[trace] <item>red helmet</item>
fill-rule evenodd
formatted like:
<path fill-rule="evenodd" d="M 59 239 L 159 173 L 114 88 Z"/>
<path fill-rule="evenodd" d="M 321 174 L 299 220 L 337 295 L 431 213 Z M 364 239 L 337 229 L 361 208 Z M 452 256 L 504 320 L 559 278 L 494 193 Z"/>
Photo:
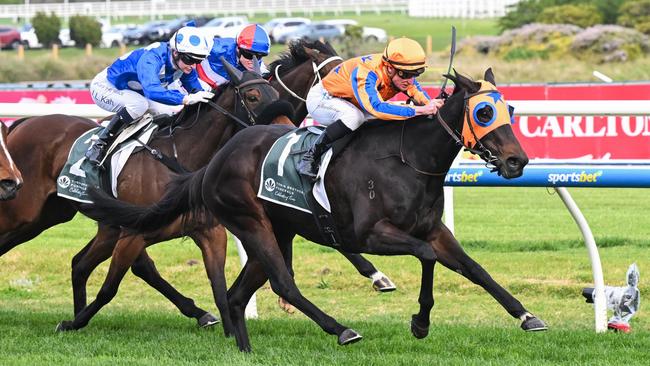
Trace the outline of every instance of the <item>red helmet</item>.
<path fill-rule="evenodd" d="M 268 55 L 270 51 L 270 40 L 266 31 L 259 24 L 249 24 L 240 31 L 236 38 L 236 43 L 239 48 L 258 54 L 264 55 Z"/>

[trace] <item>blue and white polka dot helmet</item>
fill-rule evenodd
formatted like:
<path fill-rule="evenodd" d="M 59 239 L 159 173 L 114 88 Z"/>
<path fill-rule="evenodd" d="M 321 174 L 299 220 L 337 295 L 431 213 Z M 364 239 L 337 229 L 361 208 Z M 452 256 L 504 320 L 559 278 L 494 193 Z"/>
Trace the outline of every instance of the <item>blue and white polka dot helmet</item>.
<path fill-rule="evenodd" d="M 202 59 L 208 56 L 213 46 L 213 38 L 204 36 L 204 33 L 197 28 L 192 26 L 185 26 L 172 35 L 169 43 L 171 48 L 181 53 L 188 54 L 197 59 Z"/>

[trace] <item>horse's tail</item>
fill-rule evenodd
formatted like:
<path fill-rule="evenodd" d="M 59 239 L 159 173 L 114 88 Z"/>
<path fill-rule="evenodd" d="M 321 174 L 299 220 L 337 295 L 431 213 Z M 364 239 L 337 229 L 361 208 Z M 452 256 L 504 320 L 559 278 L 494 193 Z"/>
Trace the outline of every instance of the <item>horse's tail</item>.
<path fill-rule="evenodd" d="M 206 210 L 202 200 L 201 187 L 206 168 L 205 167 L 195 172 L 181 175 L 172 179 L 167 186 L 163 197 L 156 203 L 148 207 L 138 206 L 114 198 L 102 191 L 92 189 L 89 193 L 94 203 L 82 205 L 81 210 L 84 214 L 98 221 L 109 225 L 120 226 L 131 230 L 140 232 L 153 231 L 164 227 L 170 224 L 182 215 L 190 213 L 193 220 L 208 218 L 204 223 L 209 223 L 211 216 L 205 214 Z M 187 216 L 183 221 L 188 221 Z"/>

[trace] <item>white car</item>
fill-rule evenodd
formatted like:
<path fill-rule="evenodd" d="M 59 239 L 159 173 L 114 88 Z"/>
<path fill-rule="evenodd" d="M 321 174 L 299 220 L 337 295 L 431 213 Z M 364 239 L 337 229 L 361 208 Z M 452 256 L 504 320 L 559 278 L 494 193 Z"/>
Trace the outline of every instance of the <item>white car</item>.
<path fill-rule="evenodd" d="M 235 38 L 239 31 L 249 24 L 247 17 L 241 16 L 236 16 L 234 17 L 229 17 L 215 18 L 203 25 L 200 29 L 204 30 L 206 35 L 218 38 L 228 38 L 226 37 Z"/>
<path fill-rule="evenodd" d="M 119 24 L 112 26 L 109 20 L 98 18 L 97 21 L 101 24 L 102 39 L 101 37 L 100 47 L 105 48 L 118 47 L 124 43 L 123 37 L 123 32 L 129 29 L 135 28 L 135 25 L 131 24 Z"/>
<path fill-rule="evenodd" d="M 268 33 L 270 38 L 272 42 L 276 42 L 285 43 L 281 40 L 287 39 L 287 35 L 295 31 L 300 27 L 307 24 L 311 24 L 311 20 L 306 18 L 294 17 L 290 17 L 288 18 L 275 18 L 264 24 L 263 26 Z"/>
<path fill-rule="evenodd" d="M 111 26 L 107 24 L 106 25 L 102 23 L 102 38 L 100 43 L 100 47 L 107 48 L 118 47 L 125 43 L 123 33 L 128 30 L 134 29 L 138 26 L 134 24 L 118 24 Z"/>
<path fill-rule="evenodd" d="M 21 37 L 21 42 L 25 48 L 42 48 L 43 46 L 39 41 L 32 25 L 30 24 L 24 24 L 20 31 Z M 75 42 L 70 39 L 70 33 L 69 29 L 61 29 L 59 33 L 59 44 L 65 47 L 74 46 Z"/>
<path fill-rule="evenodd" d="M 384 29 L 372 27 L 368 27 L 362 26 L 362 36 L 365 41 L 386 42 L 388 37 L 387 38 L 387 33 Z M 346 27 L 352 25 L 357 26 L 359 25 L 357 21 L 350 19 L 333 19 L 329 20 L 322 21 L 322 23 L 340 26 L 344 32 Z"/>

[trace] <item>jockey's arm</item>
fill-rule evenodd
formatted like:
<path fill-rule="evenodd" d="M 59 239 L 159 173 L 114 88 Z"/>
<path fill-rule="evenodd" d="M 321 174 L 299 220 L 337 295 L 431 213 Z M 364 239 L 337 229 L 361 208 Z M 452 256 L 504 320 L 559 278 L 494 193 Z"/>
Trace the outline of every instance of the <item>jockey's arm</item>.
<path fill-rule="evenodd" d="M 169 90 L 162 86 L 159 77 L 159 72 L 165 63 L 159 56 L 152 52 L 147 52 L 142 56 L 138 62 L 137 67 L 138 80 L 142 86 L 145 97 L 153 101 L 168 105 L 179 105 L 183 104 L 183 99 L 184 95 L 178 90 Z"/>
<path fill-rule="evenodd" d="M 189 74 L 183 74 L 180 78 L 181 83 L 185 89 L 189 93 L 193 93 L 194 91 L 198 91 L 203 90 L 203 87 L 199 81 L 198 76 L 196 70 L 192 70 Z"/>
<path fill-rule="evenodd" d="M 420 84 L 415 79 L 413 84 L 408 87 L 406 91 L 407 96 L 408 96 L 413 100 L 415 104 L 419 106 L 423 106 L 427 104 L 431 99 L 424 89 L 422 89 Z"/>
<path fill-rule="evenodd" d="M 410 118 L 416 115 L 416 110 L 412 107 L 404 105 L 397 105 L 383 100 L 377 89 L 378 79 L 377 74 L 373 71 L 358 67 L 351 72 L 351 79 L 352 87 L 356 100 L 363 110 L 371 114 L 377 118 L 387 120 L 402 120 Z"/>

